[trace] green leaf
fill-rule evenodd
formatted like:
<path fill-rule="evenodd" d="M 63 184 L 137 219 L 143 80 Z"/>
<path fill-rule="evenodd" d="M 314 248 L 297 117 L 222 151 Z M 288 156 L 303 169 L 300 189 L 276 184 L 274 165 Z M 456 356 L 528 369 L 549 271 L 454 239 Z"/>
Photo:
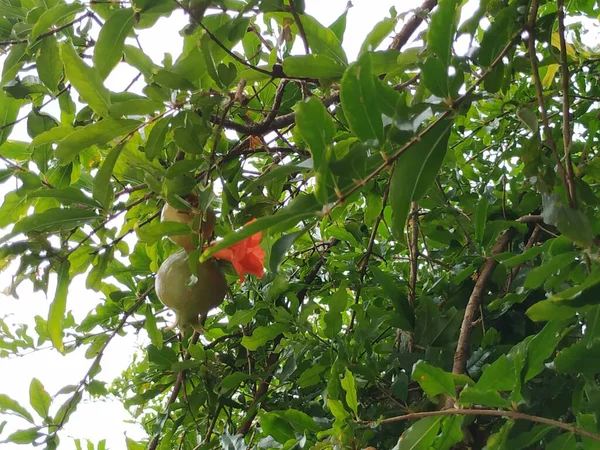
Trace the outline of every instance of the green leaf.
<path fill-rule="evenodd" d="M 327 56 L 345 65 L 347 64 L 347 59 L 340 41 L 332 30 L 325 27 L 312 17 L 305 14 L 300 17 L 308 41 L 311 49 L 315 54 L 319 54 Z"/>
<path fill-rule="evenodd" d="M 102 116 L 108 115 L 108 110 L 110 106 L 110 94 L 103 83 L 102 78 L 96 69 L 88 66 L 78 55 L 75 49 L 70 41 L 61 43 L 60 48 L 61 57 L 64 63 L 66 76 L 73 86 L 93 111 Z"/>
<path fill-rule="evenodd" d="M 294 409 L 287 409 L 279 413 L 282 416 L 291 424 L 295 431 L 301 434 L 308 432 L 317 432 L 322 429 L 315 421 L 314 419 L 304 412 Z"/>
<path fill-rule="evenodd" d="M 556 256 L 549 261 L 544 263 L 540 266 L 530 271 L 522 286 L 528 289 L 535 289 L 539 287 L 550 277 L 570 264 L 576 261 L 576 257 L 580 256 L 580 252 L 576 251 L 566 253 Z"/>
<path fill-rule="evenodd" d="M 537 133 L 539 126 L 538 119 L 535 113 L 526 107 L 521 107 L 517 112 L 517 116 L 522 123 L 533 133 Z"/>
<path fill-rule="evenodd" d="M 486 391 L 490 390 L 501 391 L 509 391 L 514 388 L 518 380 L 514 365 L 514 362 L 505 355 L 501 355 L 498 359 L 484 369 L 483 374 L 477 382 L 475 386 L 479 391 Z"/>
<path fill-rule="evenodd" d="M 136 229 L 136 232 L 139 239 L 148 244 L 151 245 L 163 238 L 163 237 L 181 235 L 186 235 L 191 233 L 191 229 L 189 225 L 183 223 L 167 221 L 162 221 L 158 222 L 155 222 Z"/>
<path fill-rule="evenodd" d="M 119 156 L 123 147 L 122 145 L 116 145 L 108 154 L 94 178 L 93 187 L 93 196 L 105 209 L 109 209 L 114 197 L 114 193 L 111 181 L 113 170 Z"/>
<path fill-rule="evenodd" d="M 459 0 L 440 0 L 437 7 L 431 16 L 431 21 L 427 30 L 427 46 L 429 54 L 433 57 L 438 58 L 446 69 L 446 74 L 452 58 L 452 47 L 454 43 L 454 38 L 460 14 L 460 7 L 462 2 Z"/>
<path fill-rule="evenodd" d="M 143 75 L 146 80 L 150 80 L 156 71 L 158 70 L 158 66 L 154 64 L 151 58 L 147 55 L 141 50 L 136 47 L 129 45 L 125 45 L 123 50 L 125 58 L 125 62 L 135 68 L 139 70 Z"/>
<path fill-rule="evenodd" d="M 251 336 L 244 336 L 242 339 L 242 345 L 247 349 L 251 351 L 255 351 L 280 334 L 286 331 L 290 328 L 290 324 L 284 323 L 276 323 L 272 325 L 256 327 Z"/>
<path fill-rule="evenodd" d="M 553 427 L 549 425 L 534 425 L 529 431 L 522 433 L 514 438 L 508 441 L 506 447 L 512 450 L 519 450 L 529 448 L 538 444 L 542 440 L 545 435 L 553 429 Z"/>
<path fill-rule="evenodd" d="M 440 433 L 435 440 L 433 446 L 436 450 L 450 450 L 456 444 L 463 440 L 463 432 L 462 427 L 463 421 L 463 417 L 457 416 L 451 416 L 442 419 Z"/>
<path fill-rule="evenodd" d="M 558 436 L 546 445 L 545 450 L 574 450 L 578 448 L 577 440 L 576 439 L 574 433 L 568 432 L 569 433 L 564 433 Z M 596 440 L 593 445 L 594 445 L 598 448 Z M 585 443 L 583 448 L 587 449 L 588 448 Z M 591 449 L 595 448 L 590 446 L 589 448 Z"/>
<path fill-rule="evenodd" d="M 304 234 L 308 229 L 303 229 L 298 231 L 286 234 L 280 237 L 273 245 L 271 249 L 269 263 L 269 268 L 272 272 L 277 273 L 280 265 L 285 255 L 296 239 Z"/>
<path fill-rule="evenodd" d="M 223 378 L 220 384 L 220 388 L 228 390 L 237 388 L 241 383 L 249 378 L 249 374 L 242 372 L 235 372 L 230 374 Z"/>
<path fill-rule="evenodd" d="M 293 429 L 291 425 L 277 413 L 265 413 L 260 420 L 261 427 L 266 435 L 272 436 L 276 440 L 282 444 L 286 443 L 288 440 L 296 438 L 295 437 Z"/>
<path fill-rule="evenodd" d="M 155 313 L 150 304 L 146 305 L 145 317 L 146 319 L 145 324 L 145 328 L 151 341 L 153 345 L 159 349 L 161 349 L 163 345 L 163 337 L 162 333 L 157 326 Z"/>
<path fill-rule="evenodd" d="M 510 400 L 501 397 L 497 391 L 493 390 L 481 390 L 475 387 L 468 386 L 460 392 L 459 403 L 462 405 L 482 405 L 497 408 L 510 408 L 511 404 Z"/>
<path fill-rule="evenodd" d="M 124 41 L 133 28 L 134 22 L 134 13 L 130 7 L 125 9 L 120 9 L 113 13 L 101 28 L 94 50 L 93 59 L 94 66 L 102 79 L 106 78 L 123 57 Z"/>
<path fill-rule="evenodd" d="M 383 271 L 374 265 L 370 265 L 369 270 L 373 275 L 377 283 L 383 290 L 392 303 L 397 314 L 397 319 L 400 329 L 407 331 L 413 331 L 415 318 L 414 314 L 409 305 L 407 296 L 402 291 L 399 287 L 397 279 L 388 273 Z"/>
<path fill-rule="evenodd" d="M 29 391 L 30 399 L 30 403 L 34 410 L 44 419 L 48 418 L 49 413 L 49 409 L 52 401 L 50 395 L 45 391 L 44 387 L 40 381 L 36 378 L 32 378 L 30 385 Z"/>
<path fill-rule="evenodd" d="M 56 91 L 63 74 L 63 63 L 60 57 L 60 53 L 56 37 L 54 36 L 48 36 L 40 41 L 36 62 L 36 66 L 38 74 L 41 80 L 52 92 Z"/>
<path fill-rule="evenodd" d="M 581 373 L 589 373 L 591 374 L 600 373 L 600 339 L 597 338 L 588 344 L 582 341 L 575 344 L 560 351 L 554 361 L 555 369 L 558 373 L 570 373 L 574 374 Z"/>
<path fill-rule="evenodd" d="M 329 175 L 329 163 L 333 155 L 333 150 L 332 146 L 335 133 L 335 124 L 324 105 L 318 98 L 311 96 L 308 100 L 299 104 L 296 116 L 296 123 L 298 130 L 310 149 L 316 174 L 316 182 L 315 195 L 319 201 L 323 204 L 327 203 L 329 197 L 326 186 Z"/>
<path fill-rule="evenodd" d="M 440 417 L 427 417 L 417 421 L 407 430 L 401 436 L 395 449 L 400 450 L 429 450 L 437 435 L 439 430 L 442 418 Z"/>
<path fill-rule="evenodd" d="M 33 214 L 25 217 L 16 223 L 11 233 L 0 240 L 0 242 L 4 242 L 11 237 L 21 233 L 26 234 L 31 232 L 48 233 L 75 228 L 100 217 L 95 212 L 83 209 L 51 208 L 39 213 Z"/>
<path fill-rule="evenodd" d="M 343 64 L 336 60 L 324 55 L 314 54 L 309 55 L 295 56 L 288 56 L 283 62 L 283 69 L 285 74 L 289 77 L 306 77 L 324 79 L 336 79 L 341 78 L 348 65 Z"/>
<path fill-rule="evenodd" d="M 140 126 L 141 122 L 131 119 L 114 119 L 108 118 L 76 129 L 59 143 L 56 149 L 55 154 L 62 164 L 70 163 L 79 153 L 93 145 L 102 146 L 114 139 L 132 132 Z"/>
<path fill-rule="evenodd" d="M 413 367 L 411 378 L 415 381 L 417 381 L 425 393 L 432 398 L 440 394 L 445 394 L 453 398 L 455 397 L 455 393 L 454 382 L 451 374 L 437 367 L 431 365 L 420 359 Z"/>
<path fill-rule="evenodd" d="M 14 126 L 13 124 L 17 118 L 21 105 L 21 101 L 15 99 L 6 95 L 4 91 L 0 89 L 0 145 L 4 144 L 11 133 Z"/>
<path fill-rule="evenodd" d="M 420 200 L 426 193 L 438 174 L 446 154 L 450 134 L 453 123 L 453 119 L 444 119 L 438 123 L 417 142 L 398 158 L 395 166 L 390 189 L 390 201 L 393 213 L 392 230 L 397 237 L 402 239 L 411 202 Z"/>
<path fill-rule="evenodd" d="M 52 7 L 40 15 L 31 32 L 30 39 L 31 42 L 35 41 L 41 34 L 47 32 L 53 25 L 60 25 L 62 21 L 73 16 L 77 13 L 85 9 L 84 5 L 76 2 L 68 4 L 66 3 L 62 3 Z"/>
<path fill-rule="evenodd" d="M 548 322 L 542 330 L 531 339 L 527 347 L 527 358 L 525 362 L 524 373 L 524 382 L 528 381 L 540 373 L 545 368 L 544 363 L 553 354 L 554 350 L 564 336 L 566 322 L 561 320 Z"/>
<path fill-rule="evenodd" d="M 145 154 L 149 161 L 153 161 L 153 159 L 159 157 L 163 149 L 167 132 L 171 118 L 169 117 L 165 117 L 154 123 L 147 140 L 145 147 Z"/>
<path fill-rule="evenodd" d="M 397 18 L 385 18 L 376 24 L 373 29 L 369 32 L 367 36 L 363 42 L 359 51 L 359 56 L 366 52 L 375 51 L 380 44 L 387 38 L 394 29 L 397 23 Z"/>
<path fill-rule="evenodd" d="M 0 394 L 0 411 L 5 414 L 6 413 L 13 413 L 18 416 L 23 418 L 31 423 L 34 423 L 34 420 L 31 414 L 16 401 L 4 394 Z"/>
<path fill-rule="evenodd" d="M 490 67 L 495 59 L 499 56 L 502 50 L 508 43 L 512 35 L 516 22 L 514 17 L 517 9 L 517 3 L 513 4 L 502 9 L 499 13 L 494 16 L 494 21 L 484 34 L 479 51 L 478 58 L 479 64 L 484 67 Z"/>
<path fill-rule="evenodd" d="M 58 126 L 50 129 L 36 136 L 31 142 L 31 147 L 35 148 L 44 145 L 51 144 L 55 144 L 61 141 L 68 136 L 73 133 L 75 129 L 70 126 Z"/>
<path fill-rule="evenodd" d="M 34 442 L 37 438 L 41 436 L 41 434 L 38 427 L 28 428 L 30 429 L 20 430 L 16 431 L 9 435 L 6 441 L 11 442 L 18 444 L 29 444 Z"/>
<path fill-rule="evenodd" d="M 60 265 L 57 272 L 57 285 L 54 299 L 50 306 L 47 323 L 49 335 L 52 343 L 57 350 L 64 354 L 63 333 L 63 328 L 68 291 L 70 282 L 69 273 L 70 264 L 68 260 L 64 260 Z"/>
<path fill-rule="evenodd" d="M 74 205 L 72 204 L 89 206 L 93 208 L 97 208 L 101 206 L 98 202 L 84 194 L 81 190 L 73 187 L 66 187 L 68 188 L 56 189 L 44 189 L 32 192 L 27 194 L 27 198 L 53 198 L 66 205 Z"/>
<path fill-rule="evenodd" d="M 345 116 L 352 132 L 360 139 L 365 142 L 375 142 L 377 146 L 382 145 L 384 141 L 383 123 L 379 106 L 377 102 L 377 97 L 375 83 L 372 73 L 371 66 L 370 53 L 365 53 L 347 69 L 342 79 L 340 91 L 340 97 Z"/>
<path fill-rule="evenodd" d="M 134 99 L 113 103 L 109 108 L 109 114 L 116 119 L 124 116 L 138 116 L 151 115 L 158 111 L 164 110 L 164 104 L 145 98 L 140 98 L 138 99 Z"/>
<path fill-rule="evenodd" d="M 228 325 L 230 329 L 240 326 L 244 326 L 251 322 L 258 311 L 258 308 L 250 308 L 252 309 L 237 310 L 233 315 L 229 317 Z"/>
<path fill-rule="evenodd" d="M 474 223 L 475 229 L 476 242 L 481 245 L 483 240 L 487 219 L 489 202 L 486 196 L 480 198 L 479 202 L 477 204 Z"/>
<path fill-rule="evenodd" d="M 346 393 L 346 402 L 351 409 L 354 413 L 355 417 L 358 418 L 358 400 L 354 377 L 351 371 L 346 368 L 344 377 L 342 378 L 341 383 L 342 387 Z"/>

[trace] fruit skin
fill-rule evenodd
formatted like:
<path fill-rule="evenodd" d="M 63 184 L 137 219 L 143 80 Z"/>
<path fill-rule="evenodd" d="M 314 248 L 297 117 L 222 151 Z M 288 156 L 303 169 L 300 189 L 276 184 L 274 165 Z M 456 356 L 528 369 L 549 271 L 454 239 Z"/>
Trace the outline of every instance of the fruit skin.
<path fill-rule="evenodd" d="M 228 284 L 216 261 L 212 259 L 197 265 L 196 276 L 198 281 L 189 287 L 191 274 L 188 257 L 186 251 L 178 251 L 167 258 L 160 267 L 155 280 L 155 287 L 159 300 L 167 307 L 175 311 L 177 319 L 174 325 L 183 330 L 190 326 L 197 330 L 201 328 L 198 315 L 206 316 L 209 311 L 222 303 L 228 291 Z"/>
<path fill-rule="evenodd" d="M 169 204 L 165 204 L 162 210 L 161 217 L 161 221 L 171 221 L 186 224 L 193 228 L 194 221 L 196 214 L 194 211 L 179 211 L 170 205 Z M 211 208 L 207 208 L 205 215 L 202 221 L 202 238 L 207 241 L 213 233 L 216 223 L 216 217 L 215 213 Z M 178 235 L 170 236 L 169 239 L 177 245 L 189 252 L 195 249 L 193 243 L 192 234 L 187 234 L 185 235 Z"/>

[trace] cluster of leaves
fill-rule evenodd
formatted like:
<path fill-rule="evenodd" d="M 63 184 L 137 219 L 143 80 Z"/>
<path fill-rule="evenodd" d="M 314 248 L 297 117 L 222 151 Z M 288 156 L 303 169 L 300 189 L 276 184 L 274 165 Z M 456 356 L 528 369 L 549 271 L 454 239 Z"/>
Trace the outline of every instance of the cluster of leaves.
<path fill-rule="evenodd" d="M 8 442 L 58 447 L 61 430 L 82 399 L 112 395 L 120 399 L 148 432 L 148 442 L 127 441 L 127 448 L 392 448 L 401 449 L 500 448 L 600 449 L 600 277 L 596 236 L 600 232 L 598 147 L 599 53 L 583 43 L 584 19 L 597 20 L 596 1 L 481 0 L 475 13 L 461 22 L 463 0 L 429 0 L 408 17 L 393 10 L 367 34 L 356 61 L 350 63 L 342 46 L 348 10 L 327 28 L 307 13 L 302 0 L 142 0 L 82 3 L 59 0 L 0 0 L 0 47 L 6 51 L 0 85 L 0 180 L 8 191 L 0 208 L 0 227 L 7 229 L 0 250 L 0 269 L 14 268 L 12 295 L 24 281 L 53 299 L 47 316 L 36 316 L 36 330 L 0 324 L 0 356 L 8 357 L 50 342 L 62 354 L 84 346 L 92 364 L 80 383 L 66 386 L 52 397 L 35 378 L 31 384 L 31 411 L 2 393 L 0 410 L 28 426 L 1 439 Z M 186 225 L 159 222 L 163 202 L 187 211 L 191 192 L 218 212 L 215 246 L 191 254 L 198 260 L 260 231 L 268 262 L 265 276 L 239 285 L 231 277 L 232 297 L 207 320 L 205 334 L 174 335 L 153 290 L 155 271 L 176 248 L 165 236 L 190 232 Z M 182 30 L 183 50 L 175 60 L 168 53 L 159 65 L 134 44 L 136 31 L 150 28 L 177 9 L 184 9 L 191 22 Z M 150 339 L 144 353 L 110 386 L 97 380 L 104 351 L 116 335 L 144 330 Z M 79 324 L 68 311 L 67 294 L 75 276 L 86 276 L 86 288 L 102 293 L 103 301 Z M 125 92 L 111 92 L 104 80 L 123 63 L 140 72 Z M 26 120 L 29 143 L 10 138 L 14 125 Z M 457 42 L 469 42 L 469 52 L 457 52 Z M 56 290 L 48 293 L 49 279 L 56 279 Z M 57 103 L 60 118 L 47 113 Z"/>

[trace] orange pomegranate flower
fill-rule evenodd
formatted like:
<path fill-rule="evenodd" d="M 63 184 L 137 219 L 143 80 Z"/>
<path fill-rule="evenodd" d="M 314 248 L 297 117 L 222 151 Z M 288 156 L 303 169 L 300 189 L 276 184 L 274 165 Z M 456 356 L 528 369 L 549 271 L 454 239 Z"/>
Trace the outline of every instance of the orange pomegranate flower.
<path fill-rule="evenodd" d="M 259 232 L 225 249 L 216 252 L 213 256 L 215 258 L 230 261 L 233 265 L 240 278 L 240 284 L 244 279 L 244 274 L 248 273 L 256 276 L 262 278 L 264 270 L 264 265 L 265 251 L 259 245 L 263 233 Z"/>

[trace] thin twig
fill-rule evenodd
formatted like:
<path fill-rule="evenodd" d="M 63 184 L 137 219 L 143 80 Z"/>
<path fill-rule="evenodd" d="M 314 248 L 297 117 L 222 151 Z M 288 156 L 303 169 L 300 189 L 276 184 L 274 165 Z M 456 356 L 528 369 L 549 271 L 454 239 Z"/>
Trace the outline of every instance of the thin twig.
<path fill-rule="evenodd" d="M 436 0 L 425 0 L 414 15 L 407 21 L 399 33 L 394 38 L 389 48 L 390 49 L 400 50 L 405 45 L 416 30 L 423 21 L 423 14 L 429 12 L 437 5 L 438 1 Z"/>
<path fill-rule="evenodd" d="M 70 27 L 82 21 L 86 18 L 94 16 L 92 12 L 88 11 L 83 15 L 66 24 L 39 35 L 37 37 L 32 44 L 38 42 L 43 39 L 50 36 L 54 35 L 65 29 Z M 16 39 L 18 40 L 0 41 L 0 46 L 14 45 L 26 43 L 30 41 L 27 39 Z"/>
<path fill-rule="evenodd" d="M 304 45 L 305 52 L 307 55 L 310 53 L 310 49 L 308 39 L 305 32 L 304 28 L 298 13 L 295 8 L 294 0 L 289 0 L 290 6 L 290 11 L 298 27 L 299 33 Z"/>
<path fill-rule="evenodd" d="M 514 411 L 510 411 L 487 409 L 480 409 L 471 408 L 467 409 L 449 409 L 438 411 L 417 412 L 389 418 L 378 421 L 359 421 L 360 424 L 372 426 L 382 424 L 386 424 L 435 416 L 474 415 L 483 416 L 506 417 L 516 420 L 526 420 L 531 422 L 545 424 L 567 431 L 599 441 L 600 441 L 600 435 L 592 433 L 578 427 L 555 420 Z"/>
<path fill-rule="evenodd" d="M 569 89 L 570 77 L 568 64 L 565 37 L 564 12 L 564 0 L 558 0 L 558 19 L 560 48 L 561 70 L 563 97 L 562 102 L 563 108 L 562 127 L 563 141 L 565 157 L 566 175 L 572 208 L 577 208 L 577 202 L 575 192 L 575 188 L 573 168 L 571 158 L 572 136 L 570 125 L 570 110 Z"/>
<path fill-rule="evenodd" d="M 574 207 L 573 201 L 570 190 L 565 168 L 558 153 L 556 143 L 553 137 L 549 122 L 546 106 L 543 93 L 543 87 L 539 73 L 538 62 L 536 53 L 535 28 L 536 21 L 539 4 L 539 0 L 532 0 L 532 4 L 530 14 L 528 25 L 528 29 L 529 37 L 528 41 L 529 49 L 529 56 L 536 93 L 544 127 L 544 133 L 557 164 L 558 169 L 562 177 L 570 206 Z"/>

